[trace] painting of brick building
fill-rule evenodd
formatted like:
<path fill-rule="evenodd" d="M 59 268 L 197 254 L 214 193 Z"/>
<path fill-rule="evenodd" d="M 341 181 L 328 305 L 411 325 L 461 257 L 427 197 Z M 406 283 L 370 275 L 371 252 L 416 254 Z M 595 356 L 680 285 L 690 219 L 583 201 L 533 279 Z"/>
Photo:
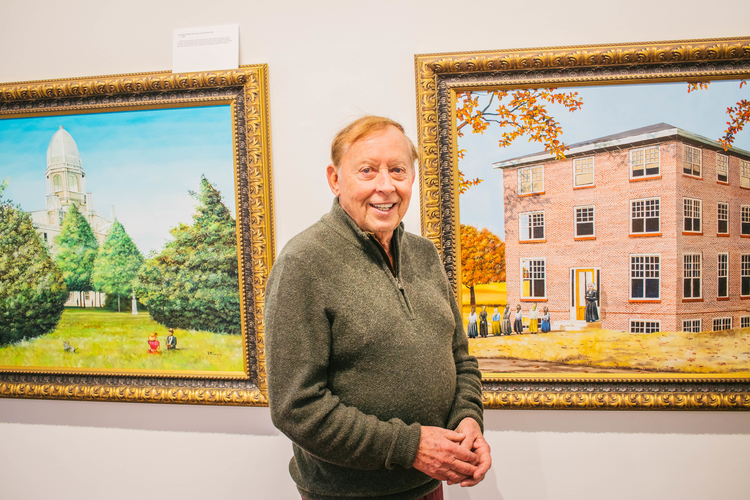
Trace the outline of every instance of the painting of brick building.
<path fill-rule="evenodd" d="M 584 321 L 585 291 L 590 282 L 597 289 L 599 314 L 604 329 L 644 333 L 660 331 L 698 332 L 750 326 L 750 159 L 750 152 L 735 147 L 725 151 L 716 141 L 665 123 L 661 123 L 569 145 L 565 160 L 556 160 L 547 151 L 505 160 L 493 164 L 503 174 L 507 288 L 507 303 L 537 302 L 550 308 L 554 329 L 580 325 Z"/>

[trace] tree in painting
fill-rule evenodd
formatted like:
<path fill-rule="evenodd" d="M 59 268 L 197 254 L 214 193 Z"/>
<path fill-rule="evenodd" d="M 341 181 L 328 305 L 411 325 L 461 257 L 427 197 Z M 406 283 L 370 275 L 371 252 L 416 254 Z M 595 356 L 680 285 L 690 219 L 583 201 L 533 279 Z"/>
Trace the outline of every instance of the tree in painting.
<path fill-rule="evenodd" d="M 502 282 L 505 282 L 505 249 L 504 242 L 486 228 L 479 230 L 474 226 L 462 224 L 460 229 L 461 237 L 461 276 L 462 284 L 470 289 L 471 305 L 476 305 L 474 285 Z"/>
<path fill-rule="evenodd" d="M 93 288 L 109 295 L 117 296 L 118 313 L 120 310 L 120 296 L 128 297 L 132 295 L 135 280 L 144 260 L 142 255 L 119 221 L 115 221 L 110 229 L 104 242 L 94 262 L 94 268 L 92 276 Z"/>
<path fill-rule="evenodd" d="M 543 145 L 545 149 L 559 159 L 564 159 L 567 146 L 559 139 L 562 135 L 562 126 L 549 112 L 547 104 L 559 104 L 571 112 L 582 108 L 583 102 L 575 91 L 563 92 L 553 88 L 540 89 L 495 90 L 457 93 L 456 125 L 457 137 L 463 137 L 463 128 L 470 126 L 473 133 L 483 134 L 493 123 L 502 129 L 499 147 L 507 147 L 517 138 L 524 136 Z M 472 186 L 481 183 L 482 179 L 467 179 L 459 169 L 459 191 L 462 195 Z M 459 158 L 463 158 L 465 150 L 458 150 Z"/>
<path fill-rule="evenodd" d="M 6 183 L 0 184 L 0 346 L 26 338 L 31 338 L 46 334 L 55 328 L 61 316 L 69 293 L 59 269 L 51 259 L 45 246 L 40 240 L 32 225 L 29 215 L 7 201 L 1 199 Z"/>
<path fill-rule="evenodd" d="M 238 267 L 236 241 L 236 223 L 229 210 L 222 202 L 220 192 L 213 187 L 206 178 L 202 176 L 199 193 L 191 193 L 199 202 L 191 225 L 182 224 L 171 230 L 173 238 L 160 254 L 147 259 L 138 276 L 135 294 L 147 305 L 151 318 L 168 327 L 234 334 L 241 334 Z"/>
<path fill-rule="evenodd" d="M 718 139 L 725 151 L 732 147 L 736 137 L 744 128 L 747 123 L 750 122 L 750 100 L 742 99 L 734 106 L 727 108 L 728 121 L 724 136 Z M 688 93 L 697 90 L 707 88 L 710 82 L 688 82 Z M 739 86 L 741 88 L 746 85 L 747 81 L 741 80 Z"/>
<path fill-rule="evenodd" d="M 70 291 L 84 292 L 92 290 L 92 274 L 98 250 L 98 243 L 92 229 L 75 204 L 72 204 L 63 222 L 60 233 L 55 239 L 56 250 L 55 255 L 55 261 L 62 272 L 65 283 Z M 80 302 L 83 307 L 85 303 L 82 299 Z"/>

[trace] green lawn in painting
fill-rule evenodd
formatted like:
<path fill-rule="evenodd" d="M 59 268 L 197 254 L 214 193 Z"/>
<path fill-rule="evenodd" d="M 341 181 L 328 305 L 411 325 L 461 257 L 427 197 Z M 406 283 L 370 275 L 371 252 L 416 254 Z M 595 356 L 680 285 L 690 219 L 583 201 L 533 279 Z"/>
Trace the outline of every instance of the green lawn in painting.
<path fill-rule="evenodd" d="M 0 348 L 0 367 L 5 366 L 56 368 L 78 368 L 112 370 L 149 370 L 232 371 L 242 372 L 243 368 L 242 339 L 240 335 L 226 335 L 200 331 L 174 330 L 179 350 L 167 352 L 166 345 L 167 329 L 151 319 L 147 312 L 139 312 L 138 316 L 127 312 L 120 313 L 96 308 L 86 309 L 69 308 L 65 310 L 55 332 L 30 340 L 22 341 Z M 161 354 L 149 354 L 148 337 L 151 332 L 156 332 L 161 346 Z M 76 353 L 64 352 L 63 340 L 76 349 Z"/>

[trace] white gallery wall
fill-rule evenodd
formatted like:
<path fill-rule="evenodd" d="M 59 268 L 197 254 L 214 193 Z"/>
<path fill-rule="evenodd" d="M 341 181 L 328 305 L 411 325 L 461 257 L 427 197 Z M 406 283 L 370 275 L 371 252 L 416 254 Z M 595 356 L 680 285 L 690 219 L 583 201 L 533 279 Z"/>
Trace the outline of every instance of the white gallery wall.
<path fill-rule="evenodd" d="M 278 248 L 328 210 L 332 199 L 324 177 L 332 135 L 349 120 L 366 113 L 387 115 L 403 123 L 409 135 L 416 140 L 414 53 L 738 36 L 750 34 L 750 2 L 739 0 L 711 3 L 693 1 L 633 1 L 543 0 L 387 1 L 133 0 L 125 2 L 1 0 L 0 5 L 0 82 L 76 77 L 171 69 L 172 29 L 233 23 L 240 24 L 240 64 L 267 63 L 269 67 L 275 210 Z M 272 427 L 267 408 L 248 408 L 0 399 L 0 499 L 297 499 L 297 493 L 287 471 L 292 445 Z M 492 447 L 494 464 L 484 483 L 472 489 L 447 488 L 447 498 L 454 500 L 503 499 L 750 499 L 750 414 L 729 412 L 663 412 L 513 411 L 488 411 L 486 436 Z M 407 230 L 419 233 L 417 193 L 406 220 Z"/>

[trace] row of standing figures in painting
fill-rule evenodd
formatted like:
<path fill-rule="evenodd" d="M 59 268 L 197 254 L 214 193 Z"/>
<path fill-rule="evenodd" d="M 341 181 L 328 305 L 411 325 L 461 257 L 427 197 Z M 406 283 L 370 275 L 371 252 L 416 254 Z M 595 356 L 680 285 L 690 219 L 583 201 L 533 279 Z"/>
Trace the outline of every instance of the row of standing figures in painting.
<path fill-rule="evenodd" d="M 481 312 L 477 315 L 475 306 L 471 306 L 471 312 L 469 316 L 468 329 L 467 333 L 469 338 L 486 337 L 491 336 L 510 335 L 514 332 L 521 335 L 524 330 L 522 305 L 518 304 L 514 313 L 511 309 L 510 304 L 506 304 L 502 317 L 496 306 L 490 322 L 486 309 L 483 305 Z M 528 327 L 529 333 L 535 334 L 539 331 L 545 333 L 551 331 L 551 319 L 548 307 L 544 307 L 540 318 L 536 303 L 532 303 L 528 316 Z M 597 304 L 598 295 L 592 284 L 589 285 L 585 296 L 586 300 L 585 319 L 587 323 L 599 320 Z"/>

